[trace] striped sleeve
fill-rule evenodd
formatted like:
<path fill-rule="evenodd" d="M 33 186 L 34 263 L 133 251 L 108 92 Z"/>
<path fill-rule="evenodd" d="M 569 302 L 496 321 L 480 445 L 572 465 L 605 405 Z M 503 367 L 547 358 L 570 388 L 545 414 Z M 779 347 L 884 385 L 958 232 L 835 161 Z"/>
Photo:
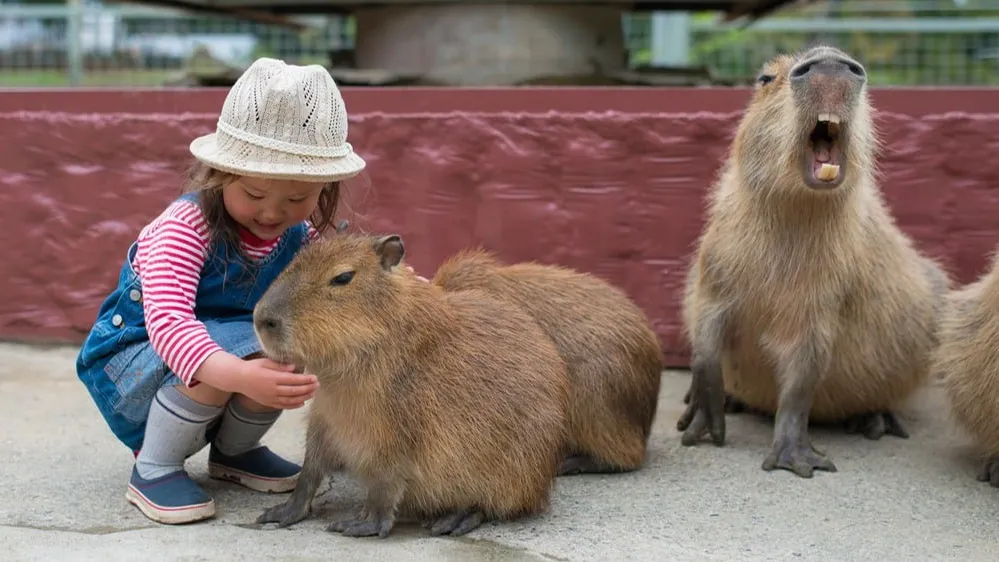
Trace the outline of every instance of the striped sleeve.
<path fill-rule="evenodd" d="M 195 300 L 201 269 L 207 257 L 207 233 L 199 209 L 193 205 L 179 205 L 170 212 L 166 213 L 140 237 L 136 259 L 138 273 L 143 287 L 143 304 L 146 322 L 151 344 L 169 367 L 189 387 L 196 385 L 192 375 L 210 354 L 221 349 L 212 339 L 203 323 L 196 319 L 194 311 Z"/>
<path fill-rule="evenodd" d="M 310 242 L 315 240 L 318 236 L 318 231 L 313 225 L 311 221 L 306 221 L 306 225 L 308 233 L 308 241 Z"/>

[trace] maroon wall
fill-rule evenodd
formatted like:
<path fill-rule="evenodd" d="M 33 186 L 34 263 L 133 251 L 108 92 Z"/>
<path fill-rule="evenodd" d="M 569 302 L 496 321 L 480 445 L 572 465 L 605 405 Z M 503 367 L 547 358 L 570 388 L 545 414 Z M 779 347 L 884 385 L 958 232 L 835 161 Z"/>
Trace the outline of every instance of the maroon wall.
<path fill-rule="evenodd" d="M 725 152 L 748 92 L 737 89 L 391 89 L 344 89 L 350 120 L 349 139 L 370 165 L 362 181 L 351 183 L 349 198 L 365 217 L 346 215 L 367 229 L 403 234 L 410 264 L 429 276 L 444 257 L 460 248 L 481 243 L 509 260 L 534 259 L 565 264 L 601 275 L 625 288 L 652 317 L 672 365 L 686 365 L 687 351 L 679 328 L 679 292 L 691 248 L 702 224 L 703 197 Z M 221 90 L 0 91 L 0 223 L 7 272 L 0 280 L 0 338 L 80 342 L 117 273 L 127 246 L 139 228 L 177 194 L 191 138 L 212 130 L 225 93 Z M 882 160 L 883 186 L 901 226 L 965 283 L 980 274 L 999 237 L 999 190 L 995 189 L 993 157 L 999 150 L 999 97 L 994 90 L 906 90 L 874 91 L 886 151 Z"/>

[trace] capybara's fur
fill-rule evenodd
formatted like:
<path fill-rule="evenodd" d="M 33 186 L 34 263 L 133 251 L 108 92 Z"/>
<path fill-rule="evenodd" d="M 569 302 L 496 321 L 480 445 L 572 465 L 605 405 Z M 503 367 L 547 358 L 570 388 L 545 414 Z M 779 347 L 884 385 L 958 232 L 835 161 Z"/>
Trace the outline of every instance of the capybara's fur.
<path fill-rule="evenodd" d="M 949 398 L 952 417 L 963 430 L 967 431 L 984 458 L 978 476 L 979 480 L 990 482 L 992 486 L 999 487 L 999 254 L 991 259 L 989 271 L 979 279 L 950 293 L 942 317 L 938 334 L 940 342 L 934 354 L 932 373 L 940 379 Z"/>
<path fill-rule="evenodd" d="M 878 143 L 862 65 L 842 51 L 820 46 L 792 55 L 780 55 L 765 64 L 712 193 L 706 226 L 699 240 L 685 290 L 683 318 L 692 347 L 692 401 L 678 423 L 685 444 L 692 445 L 707 430 L 718 445 L 724 442 L 723 390 L 753 410 L 776 415 L 773 448 L 762 468 L 782 468 L 810 478 L 814 469 L 836 471 L 834 464 L 810 444 L 807 422 L 842 422 L 874 439 L 886 434 L 908 436 L 893 412 L 926 380 L 938 313 L 951 281 L 941 267 L 920 252 L 896 225 L 876 182 L 875 163 Z M 821 181 L 818 170 L 822 162 L 839 165 L 839 175 L 832 181 Z"/>
<path fill-rule="evenodd" d="M 647 316 L 622 290 L 595 276 L 564 267 L 535 263 L 502 264 L 493 253 L 478 249 L 458 253 L 443 262 L 432 281 L 447 290 L 482 289 L 513 302 L 528 312 L 554 341 L 567 366 L 570 392 L 569 429 L 570 450 L 559 474 L 632 471 L 640 468 L 645 461 L 647 441 L 656 413 L 663 365 L 662 348 Z"/>
<path fill-rule="evenodd" d="M 255 326 L 268 357 L 302 366 L 321 380 L 310 410 L 303 472 L 290 500 L 265 512 L 257 521 L 289 525 L 306 517 L 320 480 L 332 469 L 342 467 L 367 484 L 367 502 L 360 517 L 332 523 L 329 530 L 352 536 L 388 536 L 398 513 L 434 522 L 432 533 L 464 534 L 488 519 L 508 519 L 546 511 L 552 485 L 566 450 L 568 391 L 566 368 L 553 343 L 525 312 L 482 291 L 447 292 L 398 266 L 405 252 L 400 236 L 340 235 L 315 242 L 301 252 L 271 286 L 254 310 Z"/>

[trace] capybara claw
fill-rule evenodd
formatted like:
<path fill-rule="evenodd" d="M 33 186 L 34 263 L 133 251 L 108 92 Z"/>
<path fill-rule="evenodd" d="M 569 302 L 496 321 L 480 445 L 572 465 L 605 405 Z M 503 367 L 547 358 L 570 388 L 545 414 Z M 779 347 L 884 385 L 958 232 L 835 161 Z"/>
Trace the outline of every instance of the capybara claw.
<path fill-rule="evenodd" d="M 717 446 L 725 445 L 725 416 L 724 409 L 716 406 L 720 405 L 711 402 L 721 402 L 714 397 L 709 397 L 708 401 L 701 400 L 695 396 L 687 406 L 684 412 L 677 421 L 676 427 L 678 431 L 682 431 L 681 442 L 684 446 L 694 446 L 703 438 L 705 434 L 709 434 L 713 443 Z"/>
<path fill-rule="evenodd" d="M 708 413 L 707 409 L 694 406 L 689 406 L 677 424 L 677 428 L 682 431 L 681 444 L 685 446 L 693 446 L 699 443 L 706 434 L 710 435 L 712 443 L 719 447 L 725 444 L 725 432 L 724 417 L 720 421 Z"/>

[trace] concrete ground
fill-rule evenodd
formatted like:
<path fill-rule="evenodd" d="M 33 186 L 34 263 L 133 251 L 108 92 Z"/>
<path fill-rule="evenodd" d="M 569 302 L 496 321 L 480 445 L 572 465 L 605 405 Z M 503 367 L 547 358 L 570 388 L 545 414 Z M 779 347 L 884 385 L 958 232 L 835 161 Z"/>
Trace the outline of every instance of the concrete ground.
<path fill-rule="evenodd" d="M 963 438 L 948 425 L 940 389 L 928 388 L 905 414 L 912 439 L 885 438 L 879 443 L 830 431 L 814 432 L 816 444 L 829 452 L 840 470 L 803 480 L 786 471 L 768 473 L 759 468 L 770 444 L 771 426 L 748 415 L 729 415 L 727 446 L 681 447 L 675 427 L 687 381 L 685 373 L 665 373 L 658 420 L 651 440 L 648 467 L 639 472 L 612 476 L 573 476 L 559 479 L 551 512 L 528 520 L 486 525 L 462 538 L 432 538 L 417 526 L 400 526 L 386 540 L 346 538 L 322 531 L 328 516 L 359 507 L 362 496 L 354 482 L 340 475 L 317 503 L 319 514 L 289 529 L 260 528 L 252 522 L 262 510 L 283 500 L 206 478 L 206 451 L 189 460 L 188 468 L 217 499 L 219 514 L 215 520 L 179 527 L 158 526 L 146 519 L 122 497 L 132 463 L 131 454 L 112 437 L 72 370 L 76 348 L 37 348 L 0 344 L 0 426 L 3 430 L 0 501 L 0 559 L 8 561 L 116 561 L 120 560 L 193 561 L 426 560 L 443 561 L 735 560 L 858 561 L 936 560 L 995 561 L 999 556 L 999 491 L 975 480 L 976 465 Z M 264 441 L 280 452 L 300 461 L 303 431 L 302 410 L 283 417 Z"/>

